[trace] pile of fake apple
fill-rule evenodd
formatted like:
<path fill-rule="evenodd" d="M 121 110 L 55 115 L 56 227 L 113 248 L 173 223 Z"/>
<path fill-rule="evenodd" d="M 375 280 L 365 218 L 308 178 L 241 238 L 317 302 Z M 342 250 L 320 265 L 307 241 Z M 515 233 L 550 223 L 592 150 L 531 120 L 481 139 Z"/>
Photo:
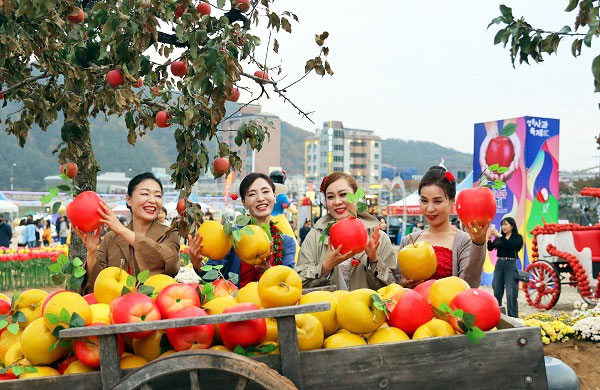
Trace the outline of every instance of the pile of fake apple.
<path fill-rule="evenodd" d="M 454 316 L 459 310 L 473 314 L 470 325 L 485 331 L 495 328 L 500 318 L 500 311 L 494 297 L 482 290 L 472 289 L 461 279 L 452 277 L 422 283 L 413 290 L 393 284 L 377 290 L 361 289 L 353 291 L 316 291 L 302 295 L 301 277 L 292 269 L 281 265 L 268 269 L 257 282 L 252 282 L 239 289 L 231 282 L 221 279 L 202 285 L 177 282 L 169 276 L 159 274 L 148 277 L 143 273 L 136 278 L 115 267 L 106 268 L 99 275 L 94 286 L 94 292 L 83 297 L 71 291 L 57 291 L 50 294 L 40 290 L 29 290 L 11 300 L 0 294 L 0 313 L 5 322 L 0 337 L 0 360 L 7 370 L 0 378 L 26 378 L 95 371 L 99 369 L 100 363 L 97 337 L 88 337 L 72 342 L 56 338 L 62 328 L 128 323 L 239 312 L 273 307 L 328 302 L 332 307 L 326 311 L 295 316 L 299 348 L 303 351 L 324 348 L 337 348 L 450 335 L 466 330 Z M 272 317 L 238 322 L 193 326 L 155 331 L 137 332 L 119 335 L 119 350 L 121 354 L 121 368 L 135 368 L 168 354 L 193 349 L 215 349 L 239 353 L 249 356 L 278 352 L 277 322 Z"/>

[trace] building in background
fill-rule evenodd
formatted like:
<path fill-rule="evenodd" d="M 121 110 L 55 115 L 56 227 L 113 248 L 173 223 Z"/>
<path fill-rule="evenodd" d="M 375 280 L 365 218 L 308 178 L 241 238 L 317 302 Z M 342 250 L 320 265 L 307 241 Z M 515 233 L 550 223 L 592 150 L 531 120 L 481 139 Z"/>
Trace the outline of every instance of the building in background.
<path fill-rule="evenodd" d="M 378 183 L 381 178 L 381 153 L 382 149 L 381 138 L 375 135 L 374 131 L 348 128 L 344 128 L 342 121 L 329 121 L 323 123 L 323 127 L 316 130 L 315 136 L 305 140 L 305 177 L 307 182 L 320 183 L 323 177 L 335 171 L 340 171 L 350 174 L 358 181 L 360 186 L 365 188 L 372 184 Z"/>
<path fill-rule="evenodd" d="M 273 169 L 280 169 L 281 120 L 278 116 L 271 114 L 261 112 L 261 106 L 256 104 L 251 104 L 244 107 L 237 104 L 228 102 L 226 107 L 227 111 L 226 118 L 233 114 L 230 118 L 222 122 L 219 128 L 221 131 L 219 137 L 221 141 L 227 143 L 232 151 L 236 151 L 241 158 L 243 163 L 241 170 L 238 174 L 242 177 L 251 172 L 260 172 L 268 175 Z M 261 150 L 257 152 L 252 150 L 248 144 L 244 144 L 240 147 L 236 145 L 235 139 L 239 129 L 243 126 L 254 120 L 261 122 L 267 126 L 269 130 L 269 137 L 265 137 Z"/>

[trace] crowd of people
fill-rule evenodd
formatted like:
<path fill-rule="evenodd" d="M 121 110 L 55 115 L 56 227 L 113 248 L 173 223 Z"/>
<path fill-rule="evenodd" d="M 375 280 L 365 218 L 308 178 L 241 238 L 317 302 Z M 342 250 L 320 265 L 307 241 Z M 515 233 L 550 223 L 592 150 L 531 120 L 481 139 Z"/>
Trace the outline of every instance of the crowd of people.
<path fill-rule="evenodd" d="M 40 218 L 35 220 L 31 215 L 25 218 L 20 219 L 17 225 L 12 228 L 9 221 L 4 221 L 4 216 L 0 215 L 0 247 L 8 248 L 13 247 L 20 248 L 25 247 L 30 248 L 44 246 L 49 246 L 54 242 L 62 244 L 66 244 L 71 232 L 70 224 L 66 216 L 59 216 L 55 223 L 52 223 L 51 219 Z"/>

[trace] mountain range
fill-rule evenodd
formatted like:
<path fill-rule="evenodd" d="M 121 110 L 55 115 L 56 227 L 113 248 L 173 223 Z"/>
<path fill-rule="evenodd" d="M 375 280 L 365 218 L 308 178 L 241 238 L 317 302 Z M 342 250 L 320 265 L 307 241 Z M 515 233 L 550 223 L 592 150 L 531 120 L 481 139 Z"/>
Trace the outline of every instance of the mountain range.
<path fill-rule="evenodd" d="M 147 171 L 154 167 L 168 167 L 176 158 L 175 144 L 171 133 L 166 129 L 157 128 L 140 138 L 134 148 L 127 142 L 124 119 L 116 117 L 100 118 L 91 119 L 92 141 L 95 155 L 103 171 L 140 172 Z M 60 141 L 60 127 L 63 122 L 59 120 L 45 132 L 33 127 L 29 133 L 25 147 L 21 148 L 14 136 L 0 132 L 0 189 L 10 189 L 11 166 L 14 164 L 12 175 L 15 190 L 45 191 L 43 177 L 58 174 L 57 157 L 50 154 Z M 449 170 L 469 168 L 472 164 L 472 155 L 429 142 L 404 140 L 392 138 L 383 141 L 382 162 L 399 168 L 414 167 L 421 175 L 429 166 L 437 165 L 443 157 Z M 281 126 L 281 151 L 281 166 L 291 175 L 304 173 L 304 140 L 315 134 L 282 121 Z M 0 109 L 0 114 L 15 111 L 15 106 L 8 105 Z"/>

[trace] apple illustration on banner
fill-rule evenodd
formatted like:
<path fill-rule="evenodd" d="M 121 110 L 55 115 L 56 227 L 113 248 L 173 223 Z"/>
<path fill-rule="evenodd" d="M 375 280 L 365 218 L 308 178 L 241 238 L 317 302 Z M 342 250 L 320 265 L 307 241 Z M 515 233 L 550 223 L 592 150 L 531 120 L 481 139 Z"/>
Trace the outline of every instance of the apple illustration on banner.
<path fill-rule="evenodd" d="M 497 137 L 491 139 L 486 150 L 485 159 L 488 166 L 497 164 L 501 167 L 509 167 L 512 162 L 513 162 L 515 155 L 514 145 L 509 137 L 516 131 L 517 126 L 513 123 L 507 123 L 502 129 Z"/>
<path fill-rule="evenodd" d="M 541 203 L 545 203 L 548 199 L 548 191 L 546 187 L 543 187 L 537 192 L 535 196 L 537 201 L 538 201 Z"/>

